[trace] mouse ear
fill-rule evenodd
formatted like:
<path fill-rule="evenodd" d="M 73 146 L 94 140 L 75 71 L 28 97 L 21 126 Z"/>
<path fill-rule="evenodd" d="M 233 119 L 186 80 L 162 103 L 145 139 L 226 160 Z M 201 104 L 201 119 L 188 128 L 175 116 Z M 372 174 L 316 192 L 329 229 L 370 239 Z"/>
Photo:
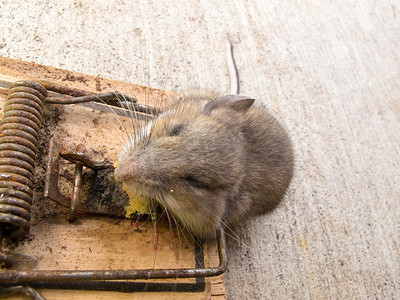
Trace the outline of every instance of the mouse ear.
<path fill-rule="evenodd" d="M 203 109 L 203 113 L 207 115 L 213 110 L 219 108 L 226 108 L 231 109 L 238 112 L 241 112 L 245 113 L 251 106 L 255 100 L 255 99 L 247 96 L 239 95 L 225 95 L 212 100 L 205 105 Z"/>

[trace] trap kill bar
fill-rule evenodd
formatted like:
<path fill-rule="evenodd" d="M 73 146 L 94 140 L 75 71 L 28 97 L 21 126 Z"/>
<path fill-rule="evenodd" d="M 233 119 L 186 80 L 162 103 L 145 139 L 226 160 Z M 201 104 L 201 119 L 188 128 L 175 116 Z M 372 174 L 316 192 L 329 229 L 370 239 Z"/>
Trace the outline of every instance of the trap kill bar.
<path fill-rule="evenodd" d="M 50 287 L 47 283 L 58 283 L 56 288 L 68 288 L 73 285 L 72 282 L 80 281 L 80 284 L 86 285 L 82 282 L 85 282 L 97 289 L 101 288 L 104 283 L 100 281 L 122 280 L 145 279 L 191 278 L 217 276 L 223 274 L 227 268 L 225 239 L 225 235 L 223 230 L 218 230 L 217 235 L 219 266 L 215 268 L 192 268 L 170 269 L 143 269 L 121 270 L 53 270 L 55 271 L 41 270 L 20 271 L 14 270 L 0 270 L 0 286 L 19 285 L 23 284 L 33 286 Z M 59 283 L 66 283 L 64 285 Z"/>

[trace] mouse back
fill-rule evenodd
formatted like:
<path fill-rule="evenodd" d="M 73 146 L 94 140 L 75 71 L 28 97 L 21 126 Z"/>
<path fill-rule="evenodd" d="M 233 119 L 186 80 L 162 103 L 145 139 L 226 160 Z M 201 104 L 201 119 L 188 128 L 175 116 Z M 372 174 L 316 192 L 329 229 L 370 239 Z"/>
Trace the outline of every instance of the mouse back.
<path fill-rule="evenodd" d="M 212 235 L 219 226 L 226 225 L 230 226 L 251 215 L 263 213 L 279 201 L 286 189 L 292 175 L 293 161 L 290 141 L 283 127 L 267 112 L 262 108 L 254 105 L 254 98 L 240 95 L 231 95 L 219 96 L 213 92 L 195 90 L 185 94 L 174 102 L 171 107 L 149 123 L 134 140 L 126 145 L 120 156 L 116 175 L 118 179 L 136 190 L 151 201 L 155 201 L 174 216 L 182 225 L 195 234 L 202 237 Z"/>

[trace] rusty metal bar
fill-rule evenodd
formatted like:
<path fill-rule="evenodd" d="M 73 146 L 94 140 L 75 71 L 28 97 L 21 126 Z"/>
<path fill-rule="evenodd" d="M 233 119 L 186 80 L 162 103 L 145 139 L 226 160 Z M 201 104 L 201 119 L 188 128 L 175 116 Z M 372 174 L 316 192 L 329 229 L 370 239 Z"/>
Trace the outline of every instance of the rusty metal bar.
<path fill-rule="evenodd" d="M 105 103 L 114 102 L 125 101 L 135 103 L 138 101 L 136 99 L 123 94 L 118 92 L 109 92 L 105 93 L 99 94 L 94 94 L 76 97 L 46 97 L 46 103 L 55 104 L 76 104 L 90 102 L 107 102 Z"/>
<path fill-rule="evenodd" d="M 84 96 L 76 97 L 58 96 L 48 97 L 44 100 L 48 104 L 58 104 L 62 105 L 75 104 L 82 104 L 90 102 L 99 103 L 106 103 L 106 104 L 124 109 L 124 115 L 130 116 L 130 111 L 133 111 L 146 114 L 155 115 L 159 114 L 161 110 L 142 104 L 138 104 L 136 99 L 123 94 L 118 92 L 107 92 L 109 93 L 96 94 Z"/>
<path fill-rule="evenodd" d="M 65 282 L 82 281 L 113 280 L 151 279 L 180 278 L 191 278 L 217 276 L 225 272 L 227 265 L 226 256 L 225 235 L 223 229 L 217 231 L 217 236 L 219 260 L 219 266 L 215 268 L 206 268 L 158 269 L 119 270 L 59 270 L 49 271 L 45 270 L 29 271 L 5 270 L 0 270 L 0 283 L 21 284 L 39 282 Z"/>
<path fill-rule="evenodd" d="M 93 93 L 82 90 L 61 85 L 46 81 L 38 81 L 38 83 L 42 85 L 47 91 L 50 91 L 65 95 L 70 95 L 68 96 L 76 97 L 92 95 Z"/>
<path fill-rule="evenodd" d="M 125 109 L 125 115 L 129 115 L 126 111 L 133 110 L 140 113 L 148 114 L 153 115 L 159 114 L 160 110 L 149 106 L 137 103 L 137 99 L 131 97 L 126 95 L 119 92 L 110 92 L 98 94 L 91 93 L 86 91 L 56 84 L 44 81 L 39 81 L 47 90 L 60 94 L 46 97 L 45 102 L 51 104 L 60 104 L 64 105 L 69 104 L 81 104 L 89 102 L 94 102 L 105 103 L 119 107 Z"/>

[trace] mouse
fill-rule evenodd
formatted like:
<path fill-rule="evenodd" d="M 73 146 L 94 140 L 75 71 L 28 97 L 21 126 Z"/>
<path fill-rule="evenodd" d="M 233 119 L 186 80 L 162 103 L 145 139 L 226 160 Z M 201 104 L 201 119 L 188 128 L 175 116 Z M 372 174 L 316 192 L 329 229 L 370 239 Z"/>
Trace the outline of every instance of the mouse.
<path fill-rule="evenodd" d="M 115 178 L 124 184 L 151 203 L 153 207 L 160 206 L 182 227 L 198 237 L 205 238 L 215 236 L 216 230 L 222 227 L 231 228 L 249 218 L 266 213 L 275 207 L 283 197 L 292 179 L 294 166 L 293 147 L 286 129 L 259 103 L 253 97 L 237 94 L 222 95 L 212 91 L 196 89 L 187 91 L 175 99 L 169 107 L 139 129 L 122 148 L 118 158 L 118 165 L 115 171 Z"/>

